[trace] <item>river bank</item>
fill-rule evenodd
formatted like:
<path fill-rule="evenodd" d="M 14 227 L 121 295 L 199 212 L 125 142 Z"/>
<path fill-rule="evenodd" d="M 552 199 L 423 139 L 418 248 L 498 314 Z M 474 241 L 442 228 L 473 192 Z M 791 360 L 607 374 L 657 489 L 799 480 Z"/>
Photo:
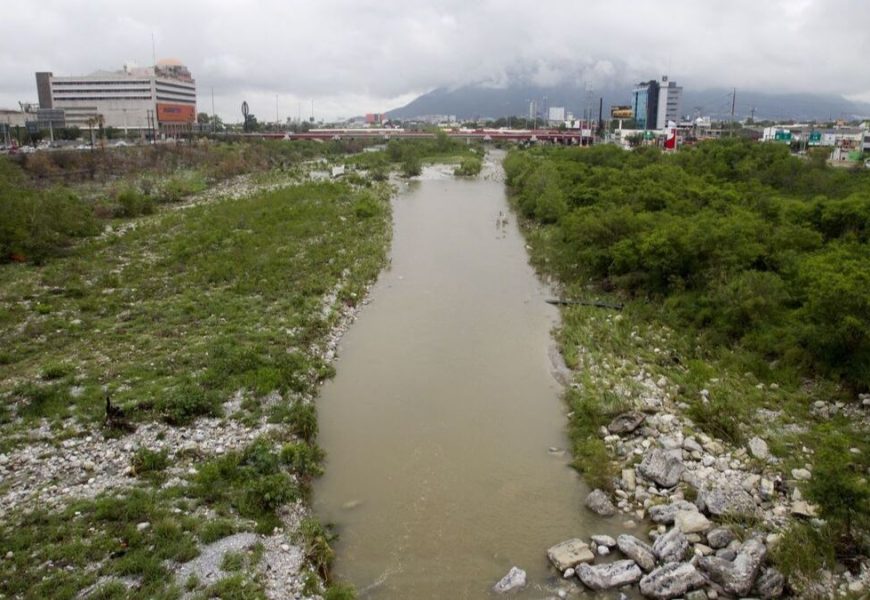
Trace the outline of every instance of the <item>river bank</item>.
<path fill-rule="evenodd" d="M 861 526 L 866 507 L 867 432 L 870 428 L 870 400 L 821 377 L 795 382 L 787 366 L 776 359 L 764 363 L 742 348 L 704 347 L 708 332 L 676 327 L 651 291 L 646 297 L 619 292 L 619 286 L 637 285 L 683 263 L 670 238 L 630 239 L 675 217 L 654 212 L 665 205 L 641 199 L 654 174 L 679 163 L 650 167 L 658 158 L 599 149 L 593 152 L 555 150 L 552 163 L 545 152 L 517 156 L 513 164 L 514 206 L 525 215 L 524 230 L 536 268 L 553 277 L 561 298 L 604 301 L 602 306 L 566 305 L 558 337 L 565 360 L 574 371 L 566 397 L 576 466 L 599 491 L 586 503 L 589 508 L 640 529 L 614 539 L 579 540 L 569 574 L 577 589 L 610 589 L 639 584 L 639 593 L 652 598 L 745 596 L 862 597 L 870 582 Z M 694 280 L 677 269 L 670 282 L 676 291 L 666 307 L 674 311 L 707 300 L 700 291 L 677 296 Z M 598 281 L 591 272 L 625 269 L 633 252 L 648 252 L 662 263 Z M 594 236 L 614 245 L 621 235 L 628 238 L 607 249 L 578 242 Z M 854 545 L 841 545 L 840 537 L 852 514 Z M 691 205 L 663 194 L 678 216 Z M 626 193 L 625 182 L 637 183 L 640 191 Z M 721 244 L 739 244 L 733 236 Z M 608 566 L 614 555 L 624 559 Z"/>
<path fill-rule="evenodd" d="M 303 174 L 279 171 L 222 182 L 178 204 L 134 220 L 113 222 L 104 235 L 82 241 L 70 253 L 38 267 L 12 264 L 2 267 L 4 360 L 0 388 L 3 397 L 0 472 L 2 592 L 10 597 L 119 597 L 168 598 L 182 596 L 319 597 L 330 556 L 326 533 L 306 509 L 310 480 L 320 471 L 313 400 L 322 381 L 331 375 L 336 345 L 384 263 L 389 237 L 389 187 L 357 177 L 357 183 L 308 182 Z"/>

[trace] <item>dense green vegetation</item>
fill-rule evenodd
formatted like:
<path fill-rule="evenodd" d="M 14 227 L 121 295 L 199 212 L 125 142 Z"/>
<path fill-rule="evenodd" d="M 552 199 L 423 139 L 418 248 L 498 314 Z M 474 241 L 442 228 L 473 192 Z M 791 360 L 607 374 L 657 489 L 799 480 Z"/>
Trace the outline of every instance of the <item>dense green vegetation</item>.
<path fill-rule="evenodd" d="M 88 152 L 74 151 L 39 152 L 12 158 L 0 156 L 0 262 L 25 261 L 40 263 L 53 256 L 63 254 L 76 239 L 97 234 L 106 222 L 116 218 L 125 219 L 154 213 L 159 205 L 176 203 L 221 181 L 238 175 L 267 173 L 277 170 L 290 174 L 305 161 L 320 157 L 326 160 L 341 157 L 365 147 L 366 142 L 350 141 L 319 144 L 312 142 L 289 143 L 271 140 L 242 143 L 202 143 L 195 145 L 174 145 L 141 146 Z"/>
<path fill-rule="evenodd" d="M 828 169 L 821 163 L 802 161 L 780 146 L 728 141 L 704 144 L 670 157 L 655 151 L 623 152 L 613 146 L 585 150 L 562 149 L 512 153 L 505 162 L 510 185 L 514 187 L 522 214 L 550 226 L 546 235 L 554 250 L 548 254 L 548 266 L 565 281 L 592 281 L 632 298 L 645 298 L 662 304 L 669 322 L 696 330 L 705 344 L 738 345 L 754 354 L 756 370 L 766 375 L 791 367 L 796 374 L 818 374 L 838 379 L 858 391 L 866 391 L 870 382 L 870 252 L 870 173 Z"/>
<path fill-rule="evenodd" d="M 800 522 L 786 532 L 773 557 L 796 586 L 816 579 L 818 569 L 866 555 L 870 516 L 868 437 L 865 423 L 840 412 L 825 416 L 813 411 L 818 400 L 860 413 L 858 397 L 870 384 L 870 172 L 828 168 L 820 157 L 794 158 L 784 147 L 729 140 L 703 144 L 670 156 L 645 147 L 629 153 L 613 146 L 587 149 L 545 148 L 511 152 L 504 162 L 514 204 L 524 217 L 534 263 L 561 283 L 568 298 L 604 297 L 625 304 L 617 316 L 587 305 L 565 308 L 559 337 L 567 363 L 579 369 L 580 387 L 568 393 L 576 464 L 594 485 L 605 487 L 615 472 L 597 430 L 624 407 L 625 389 L 635 386 L 638 365 L 654 378 L 661 374 L 678 386 L 675 399 L 698 428 L 730 443 L 743 444 L 752 434 L 762 434 L 783 462 L 783 473 L 812 461 L 813 477 L 803 488 L 804 496 L 818 505 L 825 527 Z M 761 411 L 774 421 L 757 418 Z"/>
<path fill-rule="evenodd" d="M 316 382 L 332 372 L 323 361 L 302 351 L 328 331 L 330 315 L 321 316 L 320 299 L 331 291 L 346 270 L 351 274 L 340 286 L 339 301 L 353 305 L 383 262 L 386 231 L 387 191 L 356 191 L 343 184 L 324 183 L 300 185 L 234 202 L 223 202 L 164 213 L 119 237 L 111 236 L 71 249 L 70 255 L 39 268 L 12 264 L 0 269 L 0 344 L 3 364 L 0 391 L 12 399 L 5 409 L 27 420 L 78 418 L 93 422 L 102 418 L 104 385 L 132 419 L 149 416 L 180 425 L 200 415 L 219 414 L 221 403 L 242 387 L 255 399 L 275 390 L 297 394 L 311 393 Z M 272 408 L 276 419 L 296 422 L 298 414 L 277 414 L 284 408 Z M 312 416 L 300 426 L 300 435 L 310 436 Z M 260 410 L 251 399 L 245 406 L 255 415 Z M 54 365 L 51 378 L 42 376 L 46 364 Z M 15 437 L 5 436 L 5 444 L 12 444 Z"/>
<path fill-rule="evenodd" d="M 483 163 L 481 159 L 476 157 L 468 157 L 462 159 L 459 166 L 454 169 L 454 174 L 458 176 L 465 176 L 472 177 L 478 175 L 482 169 Z"/>

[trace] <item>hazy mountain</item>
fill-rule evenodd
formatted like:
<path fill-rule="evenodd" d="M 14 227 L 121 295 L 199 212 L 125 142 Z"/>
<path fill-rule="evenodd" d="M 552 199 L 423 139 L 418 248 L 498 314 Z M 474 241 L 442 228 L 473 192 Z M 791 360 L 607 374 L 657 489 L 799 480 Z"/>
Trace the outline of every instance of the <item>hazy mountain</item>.
<path fill-rule="evenodd" d="M 523 84 L 513 84 L 505 87 L 496 87 L 481 85 L 468 85 L 452 89 L 440 88 L 422 95 L 405 106 L 389 111 L 390 116 L 396 118 L 410 118 L 428 115 L 455 115 L 461 119 L 488 117 L 496 118 L 511 115 L 528 115 L 530 99 L 535 99 L 541 103 L 546 96 L 548 106 L 564 106 L 578 118 L 589 111 L 597 117 L 600 97 L 604 99 L 604 111 L 607 116 L 611 104 L 631 104 L 631 86 L 618 86 L 586 92 L 582 87 L 567 85 L 546 88 Z M 854 102 L 835 95 L 797 94 L 778 94 L 737 90 L 736 113 L 739 118 L 749 117 L 754 106 L 756 120 L 765 119 L 825 120 L 841 118 L 848 119 L 870 117 L 870 103 Z M 684 87 L 683 112 L 687 115 L 698 113 L 718 118 L 731 115 L 731 89 L 711 89 L 699 91 Z"/>

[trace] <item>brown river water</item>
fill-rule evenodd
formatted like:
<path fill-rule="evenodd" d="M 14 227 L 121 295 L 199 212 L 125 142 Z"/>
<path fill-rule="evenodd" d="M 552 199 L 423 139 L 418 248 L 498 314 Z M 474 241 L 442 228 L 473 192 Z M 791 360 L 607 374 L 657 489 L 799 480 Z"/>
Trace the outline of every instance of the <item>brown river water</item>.
<path fill-rule="evenodd" d="M 364 600 L 494 598 L 490 588 L 515 564 L 528 572 L 528 586 L 510 598 L 544 598 L 565 586 L 547 561 L 546 548 L 567 538 L 617 532 L 618 523 L 601 519 L 581 506 L 588 489 L 569 465 L 567 447 L 565 410 L 548 352 L 552 347 L 551 331 L 558 323 L 558 310 L 544 302 L 550 293 L 533 272 L 514 216 L 509 211 L 499 165 L 502 153 L 492 152 L 482 175 L 473 181 L 454 178 L 446 167 L 427 168 L 420 181 L 413 181 L 393 200 L 394 226 L 391 267 L 382 274 L 361 314 L 341 342 L 336 377 L 324 386 L 319 402 L 320 444 L 327 453 L 326 473 L 315 486 L 315 510 L 322 521 L 334 524 L 337 534 L 335 576 L 355 585 Z M 496 224 L 502 212 L 508 224 Z"/>

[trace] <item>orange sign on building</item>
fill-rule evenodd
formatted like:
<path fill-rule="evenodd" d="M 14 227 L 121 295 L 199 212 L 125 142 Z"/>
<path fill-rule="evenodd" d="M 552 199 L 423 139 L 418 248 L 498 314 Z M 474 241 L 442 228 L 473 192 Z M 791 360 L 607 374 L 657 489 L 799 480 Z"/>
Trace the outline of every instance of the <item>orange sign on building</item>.
<path fill-rule="evenodd" d="M 157 121 L 163 123 L 193 123 L 196 119 L 196 110 L 194 105 L 177 104 L 157 103 Z"/>

